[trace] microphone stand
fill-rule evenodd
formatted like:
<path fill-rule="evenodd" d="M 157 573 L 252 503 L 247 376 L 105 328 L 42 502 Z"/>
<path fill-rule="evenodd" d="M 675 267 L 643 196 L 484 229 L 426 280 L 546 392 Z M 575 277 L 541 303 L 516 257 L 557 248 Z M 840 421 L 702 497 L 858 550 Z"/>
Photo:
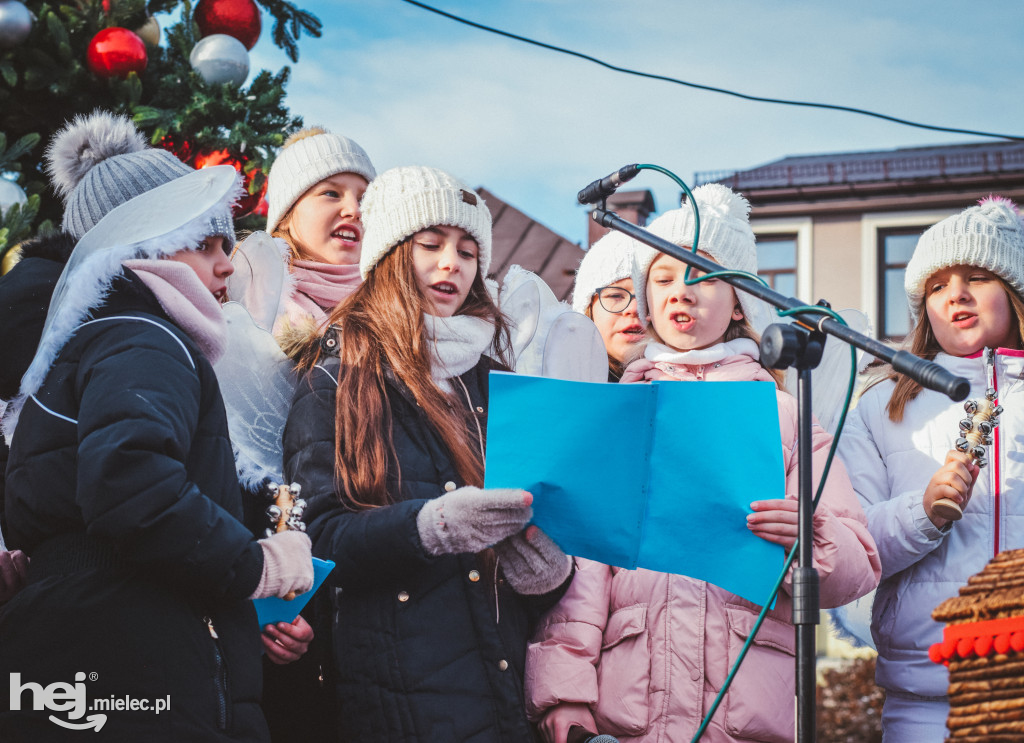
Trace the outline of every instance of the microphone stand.
<path fill-rule="evenodd" d="M 813 515 L 811 374 L 820 361 L 827 334 L 872 354 L 930 389 L 943 393 L 955 401 L 964 400 L 970 392 L 969 380 L 953 374 L 934 362 L 922 359 L 904 350 L 897 351 L 874 339 L 857 332 L 830 317 L 809 313 L 795 313 L 794 324 L 770 325 L 762 338 L 761 349 L 764 361 L 775 368 L 795 367 L 798 371 L 798 554 L 792 582 L 793 620 L 796 636 L 797 742 L 814 743 L 816 731 L 816 656 L 814 631 L 819 615 L 818 572 L 813 566 Z M 607 210 L 603 202 L 592 211 L 591 217 L 601 225 L 621 232 L 704 273 L 718 271 L 723 268 L 709 259 L 661 238 Z M 750 277 L 723 275 L 719 279 L 778 308 L 789 311 L 807 304 L 772 290 Z M 644 287 L 635 287 L 635 292 L 644 291 Z"/>

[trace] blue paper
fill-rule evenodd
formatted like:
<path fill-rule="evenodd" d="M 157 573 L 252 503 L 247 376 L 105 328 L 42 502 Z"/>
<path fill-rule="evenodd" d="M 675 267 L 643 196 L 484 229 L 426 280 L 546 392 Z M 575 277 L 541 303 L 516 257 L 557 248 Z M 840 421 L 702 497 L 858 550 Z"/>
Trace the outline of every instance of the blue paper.
<path fill-rule="evenodd" d="M 289 601 L 276 597 L 270 597 L 252 600 L 257 614 L 258 623 L 261 628 L 269 624 L 275 624 L 279 622 L 292 622 L 306 605 L 336 564 L 332 561 L 315 558 L 312 558 L 314 577 L 312 588 Z"/>
<path fill-rule="evenodd" d="M 662 382 L 629 385 L 575 382 L 492 372 L 490 382 L 485 487 L 519 487 L 534 494 L 534 522 L 568 553 L 625 568 L 641 567 L 703 579 L 758 604 L 765 600 L 784 562 L 784 549 L 751 534 L 745 523 L 751 501 L 785 497 L 785 478 L 775 388 L 771 382 Z"/>

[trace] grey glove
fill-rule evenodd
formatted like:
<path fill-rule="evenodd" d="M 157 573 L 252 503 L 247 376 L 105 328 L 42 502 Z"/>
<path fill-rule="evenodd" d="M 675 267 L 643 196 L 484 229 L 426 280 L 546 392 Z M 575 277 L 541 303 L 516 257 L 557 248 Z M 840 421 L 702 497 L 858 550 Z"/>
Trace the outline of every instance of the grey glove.
<path fill-rule="evenodd" d="M 518 489 L 482 489 L 471 486 L 465 486 L 427 502 L 417 515 L 417 527 L 424 550 L 432 556 L 480 551 L 521 530 L 532 517 L 532 494 Z"/>
<path fill-rule="evenodd" d="M 526 595 L 540 595 L 553 590 L 562 584 L 569 575 L 572 567 L 572 560 L 539 527 L 531 526 L 526 529 L 506 539 L 494 546 L 494 551 L 498 557 L 506 579 L 516 592 Z"/>
<path fill-rule="evenodd" d="M 313 573 L 310 538 L 304 533 L 292 530 L 279 532 L 257 542 L 263 550 L 264 564 L 260 582 L 250 598 L 283 597 L 291 592 L 302 593 L 309 590 L 313 583 Z"/>

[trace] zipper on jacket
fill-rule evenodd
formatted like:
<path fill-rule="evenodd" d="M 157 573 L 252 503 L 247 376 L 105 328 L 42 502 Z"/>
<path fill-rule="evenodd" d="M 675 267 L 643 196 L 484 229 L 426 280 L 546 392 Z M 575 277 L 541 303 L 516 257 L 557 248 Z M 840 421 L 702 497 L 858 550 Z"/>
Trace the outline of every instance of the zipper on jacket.
<path fill-rule="evenodd" d="M 208 630 L 213 641 L 216 674 L 215 683 L 217 693 L 218 713 L 218 727 L 225 731 L 227 727 L 227 673 L 219 641 L 219 636 L 215 628 L 211 617 L 204 615 L 203 620 L 207 626 Z"/>

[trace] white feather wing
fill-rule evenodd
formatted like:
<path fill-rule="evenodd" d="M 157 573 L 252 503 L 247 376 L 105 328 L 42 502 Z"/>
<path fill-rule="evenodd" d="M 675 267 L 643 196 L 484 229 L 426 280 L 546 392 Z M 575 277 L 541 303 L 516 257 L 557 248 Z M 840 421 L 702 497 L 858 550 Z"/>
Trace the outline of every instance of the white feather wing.
<path fill-rule="evenodd" d="M 228 346 L 215 368 L 227 411 L 229 430 L 236 458 L 236 466 L 240 480 L 248 489 L 257 486 L 267 477 L 280 482 L 283 478 L 282 435 L 294 392 L 295 380 L 292 362 L 284 355 L 271 333 L 258 326 L 243 306 L 236 302 L 229 302 L 222 307 L 228 323 Z"/>

